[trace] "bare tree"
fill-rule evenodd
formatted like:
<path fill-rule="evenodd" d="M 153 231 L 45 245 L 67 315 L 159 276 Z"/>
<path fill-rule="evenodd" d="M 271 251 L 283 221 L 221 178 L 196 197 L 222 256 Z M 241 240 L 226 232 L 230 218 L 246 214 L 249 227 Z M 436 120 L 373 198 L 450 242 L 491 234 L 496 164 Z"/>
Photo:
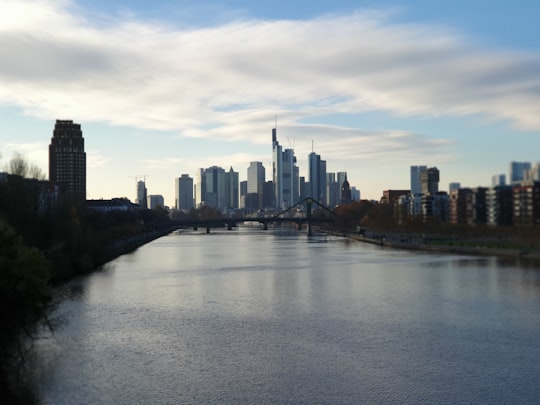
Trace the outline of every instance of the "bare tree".
<path fill-rule="evenodd" d="M 38 179 L 39 180 L 45 180 L 46 177 L 42 170 L 39 166 L 29 163 L 23 155 L 19 152 L 15 152 L 14 156 L 10 161 L 8 165 L 8 172 L 13 175 L 17 175 L 22 177 Z"/>
<path fill-rule="evenodd" d="M 26 160 L 23 155 L 18 152 L 15 152 L 13 158 L 9 161 L 8 168 L 8 172 L 13 175 L 17 175 L 23 177 L 27 177 L 29 166 L 28 162 Z"/>
<path fill-rule="evenodd" d="M 28 175 L 28 177 L 43 181 L 44 180 L 46 180 L 46 176 L 42 169 L 40 167 L 33 164 L 30 164 Z"/>

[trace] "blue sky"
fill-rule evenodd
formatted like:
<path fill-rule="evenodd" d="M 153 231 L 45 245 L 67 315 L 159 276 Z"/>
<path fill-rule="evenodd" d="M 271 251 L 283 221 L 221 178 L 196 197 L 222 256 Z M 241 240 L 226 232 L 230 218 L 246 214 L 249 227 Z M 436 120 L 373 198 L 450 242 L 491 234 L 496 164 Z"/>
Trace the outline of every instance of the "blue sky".
<path fill-rule="evenodd" d="M 82 125 L 88 157 L 88 198 L 135 197 L 135 176 L 146 175 L 149 194 L 163 194 L 168 205 L 174 205 L 174 178 L 186 173 L 194 176 L 196 168 L 216 165 L 237 170 L 243 180 L 250 161 L 262 161 L 271 174 L 271 129 L 278 118 L 278 138 L 283 146 L 294 146 L 302 175 L 307 176 L 307 155 L 313 147 L 327 162 L 328 171 L 348 171 L 350 183 L 361 190 L 363 198 L 379 198 L 384 189 L 409 188 L 409 165 L 437 166 L 441 172 L 441 190 L 446 190 L 449 182 L 460 182 L 464 186 L 488 186 L 492 175 L 508 173 L 509 161 L 540 161 L 540 36 L 535 19 L 540 13 L 540 3 L 533 1 L 379 1 L 209 2 L 201 1 L 1 0 L 0 13 L 0 167 L 4 167 L 16 150 L 47 172 L 47 149 L 56 119 L 71 119 Z"/>

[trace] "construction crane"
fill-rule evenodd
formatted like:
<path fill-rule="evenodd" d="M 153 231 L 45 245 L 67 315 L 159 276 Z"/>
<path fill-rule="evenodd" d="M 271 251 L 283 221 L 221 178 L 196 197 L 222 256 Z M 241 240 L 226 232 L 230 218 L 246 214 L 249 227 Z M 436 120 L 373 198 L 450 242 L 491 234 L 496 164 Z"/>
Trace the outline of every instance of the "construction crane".
<path fill-rule="evenodd" d="M 135 199 L 136 203 L 141 204 L 145 209 L 146 207 L 146 178 L 150 176 L 145 174 L 141 175 L 133 176 L 128 176 L 135 179 L 136 193 L 136 197 Z M 139 179 L 143 179 L 142 180 L 144 184 L 144 190 L 145 188 L 144 194 L 143 201 L 140 201 L 139 196 L 139 189 L 138 185 L 139 183 Z"/>
<path fill-rule="evenodd" d="M 144 175 L 130 176 L 128 177 L 133 178 L 134 178 L 136 183 L 138 182 L 138 179 L 143 179 L 143 182 L 146 183 L 146 177 L 150 177 L 149 175 L 143 174 Z"/>

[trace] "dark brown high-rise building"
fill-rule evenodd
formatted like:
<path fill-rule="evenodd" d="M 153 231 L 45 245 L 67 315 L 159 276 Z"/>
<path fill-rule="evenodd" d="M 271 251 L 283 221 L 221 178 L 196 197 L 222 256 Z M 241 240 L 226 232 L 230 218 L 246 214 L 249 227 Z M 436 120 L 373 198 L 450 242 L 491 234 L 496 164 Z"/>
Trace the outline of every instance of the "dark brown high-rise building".
<path fill-rule="evenodd" d="M 60 185 L 62 192 L 75 203 L 84 203 L 86 199 L 86 154 L 84 150 L 84 140 L 80 125 L 70 120 L 56 120 L 55 126 L 49 149 L 49 180 Z"/>

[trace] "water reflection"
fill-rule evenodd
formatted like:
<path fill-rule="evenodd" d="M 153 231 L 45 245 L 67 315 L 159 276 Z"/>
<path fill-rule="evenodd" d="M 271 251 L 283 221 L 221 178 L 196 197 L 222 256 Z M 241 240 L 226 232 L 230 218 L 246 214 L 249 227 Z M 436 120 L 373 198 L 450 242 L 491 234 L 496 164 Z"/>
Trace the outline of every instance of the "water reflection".
<path fill-rule="evenodd" d="M 538 398 L 536 358 L 540 358 L 539 271 L 534 267 L 525 267 L 497 259 L 394 250 L 335 237 L 314 241 L 288 228 L 265 232 L 254 229 L 240 229 L 230 232 L 172 234 L 115 261 L 111 267 L 73 284 L 59 310 L 69 321 L 41 346 L 42 369 L 41 390 L 45 403 L 287 403 L 336 403 L 533 402 Z"/>

